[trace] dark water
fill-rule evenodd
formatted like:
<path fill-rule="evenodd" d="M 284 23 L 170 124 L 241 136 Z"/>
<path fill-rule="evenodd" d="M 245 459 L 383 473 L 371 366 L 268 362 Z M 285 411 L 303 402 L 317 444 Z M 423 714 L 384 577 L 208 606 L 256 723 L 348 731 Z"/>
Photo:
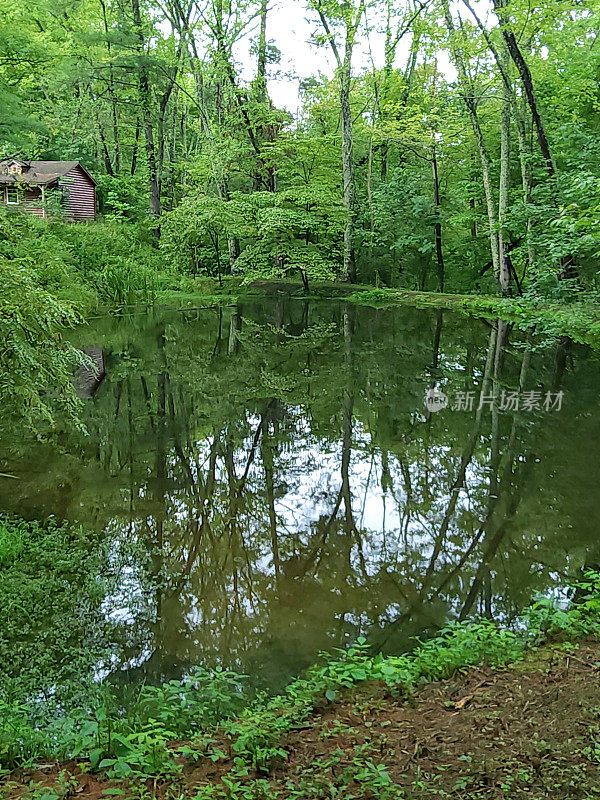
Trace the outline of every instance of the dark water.
<path fill-rule="evenodd" d="M 52 514 L 82 523 L 102 551 L 90 589 L 66 578 L 73 608 L 40 608 L 39 637 L 13 647 L 30 647 L 32 664 L 60 614 L 68 652 L 93 651 L 95 675 L 112 673 L 115 680 L 163 680 L 195 664 L 230 666 L 249 674 L 257 684 L 276 689 L 317 655 L 363 634 L 384 651 L 400 651 L 417 634 L 432 632 L 449 619 L 479 614 L 511 620 L 538 592 L 551 593 L 585 566 L 600 563 L 598 355 L 567 340 L 536 339 L 501 322 L 490 323 L 434 311 L 361 309 L 346 304 L 271 299 L 234 308 L 142 313 L 121 318 L 104 318 L 76 333 L 80 346 L 102 346 L 107 376 L 83 412 L 88 433 L 65 430 L 43 442 L 31 443 L 5 432 L 1 468 L 17 479 L 0 479 L 0 507 L 31 519 Z M 447 395 L 450 405 L 437 413 L 427 412 L 423 397 L 435 385 Z"/>

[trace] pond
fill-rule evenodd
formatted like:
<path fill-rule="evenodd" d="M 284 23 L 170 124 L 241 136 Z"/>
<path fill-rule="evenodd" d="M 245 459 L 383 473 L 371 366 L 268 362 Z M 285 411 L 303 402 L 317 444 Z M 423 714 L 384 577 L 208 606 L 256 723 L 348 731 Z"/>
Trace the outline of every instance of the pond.
<path fill-rule="evenodd" d="M 439 311 L 367 309 L 342 302 L 296 300 L 283 297 L 252 301 L 233 307 L 180 311 L 164 309 L 99 319 L 74 333 L 78 345 L 102 347 L 107 375 L 82 412 L 86 431 L 66 427 L 40 442 L 3 432 L 2 465 L 14 478 L 0 478 L 0 507 L 31 520 L 54 515 L 82 525 L 86 534 L 72 545 L 83 550 L 55 582 L 59 554 L 48 554 L 35 570 L 42 587 L 60 585 L 38 604 L 26 638 L 8 619 L 20 605 L 0 611 L 1 670 L 6 676 L 34 670 L 41 692 L 75 677 L 76 667 L 119 683 L 158 682 L 179 676 L 193 665 L 224 666 L 249 675 L 256 686 L 276 690 L 318 656 L 363 634 L 382 652 L 399 652 L 452 619 L 481 615 L 512 621 L 537 593 L 551 594 L 586 567 L 600 564 L 600 509 L 597 501 L 600 367 L 597 353 L 564 339 L 541 339 L 501 321 L 484 321 Z"/>

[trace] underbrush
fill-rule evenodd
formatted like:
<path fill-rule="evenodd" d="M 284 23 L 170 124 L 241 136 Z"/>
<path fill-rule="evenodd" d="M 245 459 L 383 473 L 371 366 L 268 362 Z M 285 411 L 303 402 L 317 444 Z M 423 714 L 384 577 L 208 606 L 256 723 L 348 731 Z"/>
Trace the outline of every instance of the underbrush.
<path fill-rule="evenodd" d="M 93 709 L 72 712 L 36 729 L 29 722 L 35 710 L 31 705 L 0 698 L 0 763 L 6 768 L 29 764 L 42 757 L 61 759 L 72 758 L 86 758 L 92 770 L 105 770 L 111 777 L 122 778 L 132 776 L 164 775 L 178 771 L 170 743 L 177 739 L 197 735 L 226 718 L 241 712 L 246 700 L 243 690 L 244 678 L 231 671 L 193 669 L 182 681 L 171 681 L 161 686 L 138 686 L 121 693 L 108 684 L 100 687 L 95 697 L 96 705 Z"/>
<path fill-rule="evenodd" d="M 346 650 L 322 656 L 321 661 L 289 685 L 284 694 L 276 697 L 262 695 L 251 701 L 244 689 L 245 677 L 223 670 L 194 669 L 180 681 L 171 681 L 159 687 L 139 686 L 124 695 L 106 683 L 98 687 L 89 708 L 59 716 L 45 725 L 35 725 L 37 711 L 34 697 L 15 703 L 4 691 L 0 696 L 0 763 L 5 770 L 44 759 L 86 758 L 88 769 L 101 771 L 111 779 L 141 780 L 178 775 L 187 761 L 234 759 L 227 781 L 253 773 L 266 773 L 286 760 L 285 738 L 292 730 L 304 727 L 315 710 L 342 700 L 353 688 L 373 681 L 383 685 L 392 693 L 403 697 L 425 682 L 446 678 L 459 670 L 483 664 L 498 668 L 520 660 L 528 650 L 553 638 L 573 642 L 584 637 L 600 637 L 600 575 L 588 572 L 577 590 L 577 600 L 566 610 L 545 599 L 535 603 L 511 631 L 486 620 L 452 624 L 433 638 L 417 644 L 413 652 L 395 656 L 373 655 L 362 638 Z M 22 551 L 18 535 L 5 536 L 0 558 L 9 559 Z M 246 797 L 255 795 L 237 794 L 230 787 L 221 795 L 211 786 L 197 797 Z"/>
<path fill-rule="evenodd" d="M 55 277 L 49 282 L 28 261 L 7 258 L 0 249 L 0 337 L 2 344 L 0 351 L 0 423 L 6 431 L 10 431 L 14 425 L 24 421 L 26 426 L 38 428 L 52 423 L 55 410 L 60 409 L 75 420 L 78 403 L 72 384 L 73 371 L 82 360 L 82 355 L 62 339 L 63 332 L 82 320 L 84 310 L 90 307 L 90 294 L 80 282 L 72 281 L 73 298 L 69 299 L 64 284 Z M 65 275 L 64 283 L 69 282 Z"/>
<path fill-rule="evenodd" d="M 135 225 L 112 221 L 96 222 L 92 225 L 76 225 L 59 222 L 48 223 L 43 239 L 55 237 L 62 243 L 69 253 L 69 259 L 76 271 L 96 292 L 99 303 L 115 308 L 126 305 L 152 303 L 168 270 L 160 253 L 156 239 L 148 226 L 141 223 Z"/>

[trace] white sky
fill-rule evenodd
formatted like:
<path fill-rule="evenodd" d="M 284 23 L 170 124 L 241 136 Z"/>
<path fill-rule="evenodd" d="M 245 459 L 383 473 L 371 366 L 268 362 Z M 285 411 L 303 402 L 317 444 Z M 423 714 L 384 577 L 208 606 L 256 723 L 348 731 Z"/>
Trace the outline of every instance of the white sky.
<path fill-rule="evenodd" d="M 330 78 L 334 73 L 334 60 L 329 45 L 316 46 L 313 42 L 315 31 L 322 32 L 315 13 L 310 11 L 303 0 L 271 0 L 267 23 L 267 39 L 275 44 L 281 52 L 280 64 L 270 65 L 269 93 L 276 107 L 285 108 L 295 115 L 300 105 L 299 86 L 301 80 L 321 73 Z M 353 71 L 355 75 L 374 64 L 378 67 L 383 67 L 384 33 L 371 32 L 367 40 L 366 35 L 359 36 L 353 56 Z M 250 80 L 254 76 L 256 68 L 256 56 L 249 56 L 248 49 L 251 40 L 257 37 L 258 20 L 244 39 L 240 41 L 235 52 L 236 59 L 242 64 L 242 78 Z M 407 59 L 411 38 L 409 34 L 401 41 L 397 51 L 396 65 L 404 65 Z M 454 78 L 455 72 L 449 61 L 447 53 L 443 52 L 438 54 L 440 70 L 450 78 Z M 477 0 L 473 4 L 482 18 L 486 18 L 490 4 L 489 0 Z M 376 7 L 367 9 L 369 28 L 377 28 Z"/>
<path fill-rule="evenodd" d="M 299 85 L 301 80 L 322 73 L 329 77 L 334 75 L 334 60 L 329 45 L 316 46 L 313 42 L 315 31 L 322 33 L 315 14 L 307 9 L 307 5 L 301 0 L 274 0 L 270 6 L 267 22 L 267 39 L 273 42 L 281 52 L 281 63 L 270 66 L 269 87 L 270 96 L 276 106 L 296 113 L 300 104 L 299 97 Z M 357 42 L 353 56 L 353 74 L 371 66 L 371 57 L 379 67 L 383 65 L 383 35 L 371 34 L 368 42 L 363 34 Z M 247 36 L 236 51 L 236 57 L 243 65 L 243 78 L 251 78 L 256 70 L 255 59 L 247 54 L 249 40 Z M 398 60 L 403 63 L 411 42 L 408 35 L 398 49 Z M 256 36 L 256 25 L 249 36 Z"/>

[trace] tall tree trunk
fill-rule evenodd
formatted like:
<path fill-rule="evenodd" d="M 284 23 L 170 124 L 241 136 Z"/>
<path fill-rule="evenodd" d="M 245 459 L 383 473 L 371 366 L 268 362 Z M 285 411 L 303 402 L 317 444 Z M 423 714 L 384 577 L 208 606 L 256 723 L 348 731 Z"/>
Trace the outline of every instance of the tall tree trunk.
<path fill-rule="evenodd" d="M 114 73 L 112 61 L 112 48 L 109 31 L 106 5 L 104 0 L 100 0 L 108 57 L 110 61 L 109 72 L 108 90 L 111 101 L 111 105 L 113 132 L 113 144 L 114 166 L 115 172 L 119 175 L 121 162 L 118 126 L 117 101 L 114 86 Z"/>
<path fill-rule="evenodd" d="M 134 141 L 131 158 L 130 175 L 133 177 L 135 174 L 137 166 L 138 149 L 139 145 L 140 125 L 139 117 L 136 121 L 136 125 Z"/>
<path fill-rule="evenodd" d="M 552 186 L 554 204 L 558 206 L 558 194 L 556 182 L 555 167 L 549 142 L 541 116 L 530 70 L 526 60 L 520 49 L 518 42 L 509 22 L 506 7 L 509 0 L 493 0 L 495 9 L 500 25 L 503 37 L 512 60 L 515 64 L 519 73 L 531 114 L 539 145 Z M 561 257 L 561 270 L 558 279 L 577 278 L 577 270 L 572 254 Z"/>
<path fill-rule="evenodd" d="M 533 264 L 535 256 L 531 235 L 532 229 L 532 222 L 529 207 L 532 201 L 533 182 L 530 163 L 531 151 L 527 140 L 526 117 L 514 90 L 510 73 L 510 53 L 505 41 L 502 55 L 496 46 L 489 32 L 468 0 L 463 0 L 463 2 L 473 16 L 494 57 L 503 82 L 503 102 L 508 98 L 514 116 L 517 133 L 520 166 L 524 198 L 526 206 L 526 237 L 528 254 L 527 258 L 529 267 Z"/>
<path fill-rule="evenodd" d="M 267 26 L 267 0 L 261 0 L 260 21 L 260 28 L 258 48 L 257 69 L 257 80 L 258 98 L 259 102 L 266 102 L 267 98 L 266 71 L 266 66 L 267 60 L 266 56 L 267 44 L 266 30 Z"/>
<path fill-rule="evenodd" d="M 190 30 L 189 15 L 182 14 L 181 10 L 177 17 L 177 22 L 180 38 L 187 42 L 187 54 L 194 81 L 197 108 L 203 137 L 211 148 L 215 144 L 205 100 L 204 84 L 200 56 L 194 33 Z M 216 167 L 213 159 L 209 159 L 213 178 L 218 197 L 227 203 L 230 199 L 229 188 L 226 178 L 220 174 Z M 240 253 L 239 241 L 234 237 L 228 237 L 227 242 L 230 268 L 232 268 Z M 218 112 L 221 117 L 224 113 L 222 92 L 218 90 L 215 94 Z M 222 13 L 222 4 L 216 9 Z"/>
<path fill-rule="evenodd" d="M 233 95 L 234 100 L 241 115 L 242 121 L 261 171 L 261 181 L 269 191 L 270 187 L 269 181 L 262 171 L 268 174 L 269 171 L 265 163 L 261 145 L 256 129 L 249 112 L 246 94 L 241 91 L 237 83 L 237 78 L 231 58 L 231 44 L 226 41 L 226 31 L 223 21 L 224 9 L 223 0 L 214 0 L 213 4 L 214 18 L 214 25 L 212 29 L 216 44 L 216 53 L 219 64 L 222 68 Z M 264 23 L 266 27 L 266 7 L 265 9 Z"/>
<path fill-rule="evenodd" d="M 260 19 L 260 27 L 258 47 L 257 70 L 257 98 L 259 103 L 270 105 L 267 87 L 267 76 L 266 72 L 267 58 L 267 19 L 268 7 L 267 0 L 261 0 Z M 277 188 L 277 180 L 275 166 L 261 158 L 258 163 L 266 170 L 266 187 L 268 191 L 275 192 Z M 273 141 L 275 136 L 275 126 L 269 123 L 261 126 L 258 132 L 262 141 Z M 257 189 L 260 189 L 262 177 L 259 173 L 256 177 Z"/>
<path fill-rule="evenodd" d="M 162 195 L 162 186 L 164 171 L 166 142 L 165 119 L 170 99 L 174 89 L 180 62 L 182 41 L 180 40 L 176 64 L 167 74 L 168 80 L 168 85 L 160 100 L 158 112 L 157 127 L 158 142 L 156 171 L 159 200 L 159 212 L 160 210 L 160 199 Z"/>
<path fill-rule="evenodd" d="M 527 137 L 525 118 L 518 103 L 518 98 L 513 97 L 513 111 L 515 118 L 517 134 L 521 179 L 526 215 L 526 234 L 527 256 L 527 266 L 531 268 L 535 259 L 535 250 L 532 237 L 533 224 L 531 211 L 533 186 L 533 179 L 530 161 L 531 157 L 531 153 Z"/>
<path fill-rule="evenodd" d="M 369 145 L 367 165 L 367 175 L 366 186 L 369 215 L 370 232 L 369 249 L 369 260 L 372 262 L 375 231 L 375 220 L 373 199 L 372 184 L 373 158 L 373 130 L 369 140 Z"/>
<path fill-rule="evenodd" d="M 497 217 L 491 175 L 491 160 L 486 145 L 477 110 L 477 105 L 474 95 L 474 89 L 468 76 L 461 47 L 456 40 L 457 34 L 451 14 L 448 0 L 443 0 L 444 16 L 449 34 L 452 57 L 458 73 L 460 90 L 471 122 L 481 160 L 482 174 L 488 217 L 492 262 L 495 278 L 499 280 L 500 267 L 497 228 Z"/>
<path fill-rule="evenodd" d="M 115 174 L 113 168 L 106 140 L 98 114 L 96 113 L 96 121 L 104 162 L 104 164 L 107 175 L 114 177 Z"/>
<path fill-rule="evenodd" d="M 511 92 L 503 82 L 502 87 L 501 133 L 500 175 L 499 186 L 498 220 L 499 228 L 498 236 L 499 254 L 499 282 L 501 293 L 505 295 L 509 294 L 510 286 L 509 256 L 505 249 L 507 241 L 507 232 L 505 226 L 505 222 L 509 199 L 510 177 Z M 510 81 L 508 55 L 505 51 L 505 69 L 507 73 L 507 77 Z"/>
<path fill-rule="evenodd" d="M 151 215 L 158 220 L 161 210 L 160 189 L 159 185 L 151 106 L 151 97 L 148 72 L 144 54 L 145 38 L 142 23 L 139 0 L 132 0 L 133 19 L 138 39 L 137 51 L 139 59 L 138 76 L 139 93 L 146 144 L 150 207 Z"/>
<path fill-rule="evenodd" d="M 539 109 L 530 69 L 522 53 L 509 21 L 506 9 L 507 4 L 506 0 L 494 0 L 494 9 L 498 18 L 503 37 L 510 55 L 518 70 L 532 116 L 533 121 L 541 152 L 545 162 L 548 175 L 553 178 L 555 169 L 550 147 Z"/>
<path fill-rule="evenodd" d="M 343 280 L 351 283 L 355 282 L 356 276 L 355 247 L 355 233 L 357 212 L 354 179 L 353 146 L 353 129 L 350 99 L 350 87 L 351 83 L 350 64 L 347 53 L 347 59 L 343 69 L 340 74 L 340 96 L 342 143 L 343 195 L 347 216 L 344 234 Z"/>
<path fill-rule="evenodd" d="M 353 145 L 353 129 L 350 99 L 351 79 L 351 62 L 356 33 L 365 9 L 365 0 L 360 0 L 356 14 L 346 19 L 346 26 L 343 58 L 338 48 L 325 11 L 320 0 L 316 0 L 315 7 L 337 63 L 340 86 L 340 101 L 342 144 L 343 195 L 347 218 L 344 234 L 344 250 L 342 280 L 353 283 L 356 278 L 355 237 L 357 218 L 357 208 L 354 178 Z"/>
<path fill-rule="evenodd" d="M 389 91 L 389 85 L 392 72 L 395 55 L 395 48 L 393 40 L 391 24 L 392 6 L 391 0 L 387 0 L 386 30 L 385 37 L 384 53 L 385 55 L 381 87 L 378 99 L 378 115 L 379 121 L 383 121 L 387 114 L 387 103 Z M 381 143 L 380 154 L 381 158 L 380 171 L 380 176 L 382 181 L 387 180 L 389 149 L 389 142 L 387 138 L 384 138 Z"/>
<path fill-rule="evenodd" d="M 440 214 L 441 210 L 439 188 L 438 165 L 435 144 L 432 147 L 432 173 L 433 181 L 434 203 L 436 210 L 436 220 L 434 224 L 434 229 L 436 256 L 436 260 L 438 276 L 438 292 L 444 292 L 444 282 L 445 274 L 442 244 L 442 227 Z"/>
<path fill-rule="evenodd" d="M 471 186 L 469 202 L 469 207 L 472 213 L 470 234 L 473 239 L 477 238 L 478 232 L 477 228 L 476 207 L 476 196 L 477 188 L 479 183 L 478 179 L 478 175 L 476 167 L 476 158 L 473 152 L 471 156 L 472 167 L 470 176 Z"/>

